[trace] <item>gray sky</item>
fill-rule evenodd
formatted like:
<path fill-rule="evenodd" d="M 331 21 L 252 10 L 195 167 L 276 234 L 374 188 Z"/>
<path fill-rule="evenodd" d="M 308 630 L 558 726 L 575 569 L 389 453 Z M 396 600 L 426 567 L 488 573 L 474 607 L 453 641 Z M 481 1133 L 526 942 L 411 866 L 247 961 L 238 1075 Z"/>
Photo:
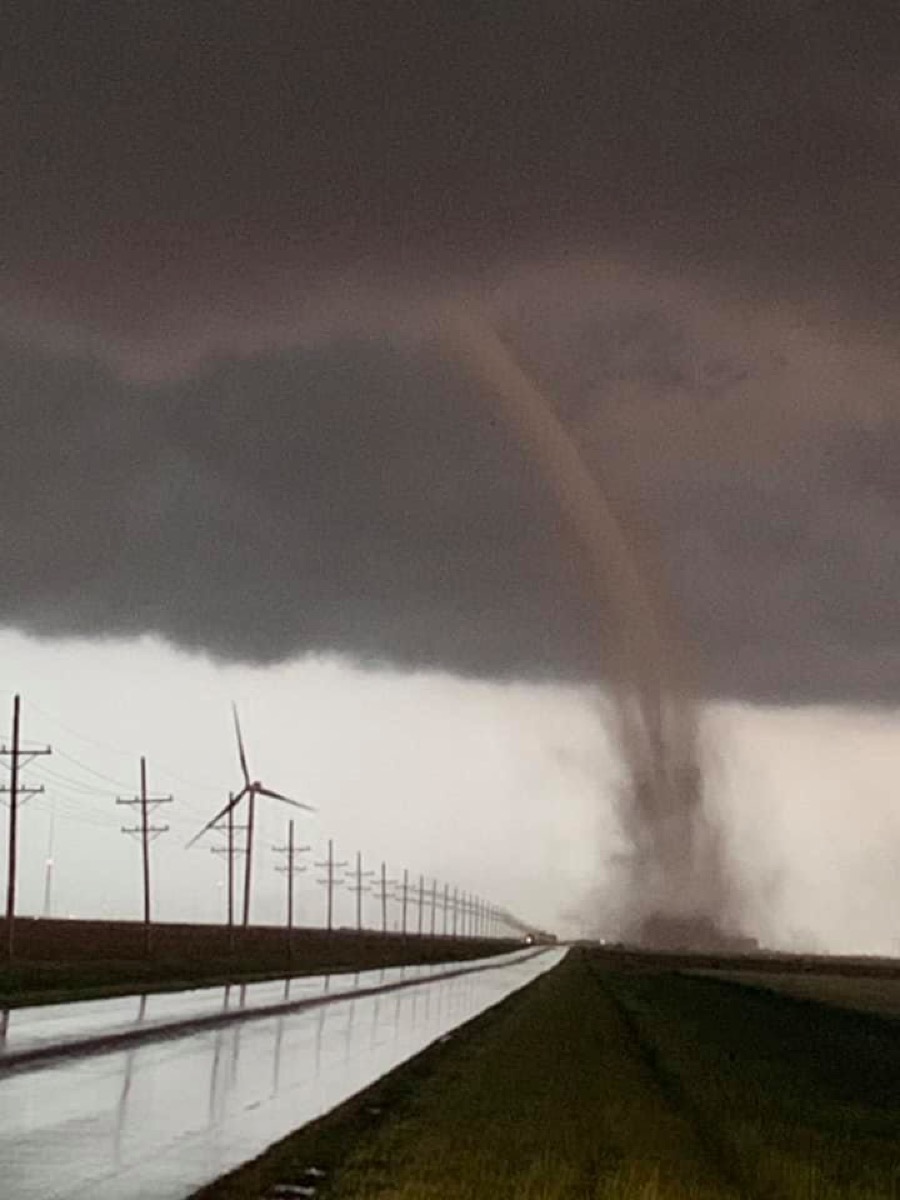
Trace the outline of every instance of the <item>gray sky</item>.
<path fill-rule="evenodd" d="M 558 685 L 499 685 L 461 681 L 449 675 L 360 670 L 332 657 L 257 669 L 219 666 L 153 642 L 37 642 L 7 633 L 0 642 L 6 677 L 26 678 L 23 733 L 28 739 L 51 742 L 55 755 L 29 769 L 29 781 L 44 783 L 47 796 L 31 799 L 22 824 L 22 904 L 32 911 L 41 911 L 49 816 L 56 804 L 54 907 L 58 913 L 138 915 L 140 902 L 139 848 L 117 832 L 135 816 L 114 806 L 115 794 L 132 795 L 137 787 L 138 756 L 147 754 L 151 791 L 178 797 L 158 815 L 174 827 L 157 845 L 160 916 L 210 920 L 220 916 L 222 865 L 206 848 L 222 841 L 212 835 L 187 852 L 184 845 L 241 780 L 229 708 L 232 697 L 239 705 L 252 776 L 318 809 L 313 817 L 262 800 L 258 807 L 258 919 L 282 921 L 283 893 L 270 846 L 284 843 L 287 819 L 294 816 L 298 841 L 309 842 L 320 860 L 331 836 L 342 860 L 361 850 L 370 868 L 385 858 L 393 875 L 406 866 L 417 883 L 420 872 L 507 905 L 534 922 L 549 921 L 591 880 L 596 861 L 596 778 L 611 769 L 595 711 L 579 689 Z M 306 877 L 301 879 L 297 911 L 318 924 L 324 915 L 324 896 Z"/>
<path fill-rule="evenodd" d="M 321 831 L 477 887 L 490 868 L 499 898 L 550 924 L 568 910 L 613 912 L 616 766 L 598 719 L 597 612 L 548 487 L 433 332 L 444 304 L 466 305 L 497 329 L 569 427 L 622 519 L 650 585 L 689 650 L 723 777 L 714 791 L 758 928 L 770 939 L 886 947 L 892 935 L 890 757 L 900 686 L 900 459 L 897 192 L 900 182 L 899 18 L 893 2 L 627 3 L 518 6 L 507 16 L 435 4 L 395 22 L 371 4 L 318 10 L 235 4 L 217 16 L 141 3 L 103 13 L 51 2 L 11 6 L 2 123 L 8 194 L 0 224 L 0 405 L 0 533 L 4 684 L 117 750 L 70 754 L 115 778 L 140 749 L 211 785 L 188 802 L 200 813 L 231 784 L 228 703 L 235 696 L 265 763 L 321 796 Z M 100 827 L 71 821 L 72 897 L 126 911 L 127 845 L 99 853 Z M 173 910 L 216 888 L 211 856 L 159 848 Z M 455 820 L 468 804 L 481 832 Z"/>
<path fill-rule="evenodd" d="M 140 752 L 148 756 L 151 789 L 177 797 L 161 816 L 174 827 L 153 850 L 160 917 L 211 920 L 220 915 L 222 867 L 206 848 L 181 848 L 239 779 L 228 704 L 239 701 L 253 774 L 320 809 L 314 817 L 298 815 L 297 834 L 322 857 L 330 835 L 342 859 L 362 848 L 369 867 L 381 860 L 477 891 L 561 932 L 615 934 L 618 919 L 615 856 L 623 851 L 614 804 L 617 766 L 605 734 L 599 697 L 587 687 L 469 682 L 448 675 L 361 669 L 338 659 L 311 659 L 268 668 L 225 667 L 151 641 L 41 642 L 7 633 L 0 641 L 6 678 L 26 679 L 23 734 L 31 741 L 52 743 L 55 755 L 27 773 L 48 790 L 29 802 L 22 821 L 21 896 L 24 911 L 40 912 L 51 809 L 56 811 L 54 910 L 79 915 L 139 916 L 139 847 L 118 832 L 124 813 L 114 805 L 115 794 L 133 794 Z M 900 722 L 894 712 L 815 707 L 769 708 L 733 703 L 716 705 L 706 713 L 714 802 L 746 903 L 749 924 L 771 945 L 819 950 L 893 952 L 897 949 L 895 845 L 900 832 L 894 782 L 900 769 Z M 261 806 L 256 913 L 261 920 L 281 921 L 283 895 L 269 847 L 283 842 L 287 808 Z M 324 896 L 306 874 L 298 884 L 298 913 L 321 922 Z M 353 916 L 346 894 L 339 902 L 342 920 Z"/>

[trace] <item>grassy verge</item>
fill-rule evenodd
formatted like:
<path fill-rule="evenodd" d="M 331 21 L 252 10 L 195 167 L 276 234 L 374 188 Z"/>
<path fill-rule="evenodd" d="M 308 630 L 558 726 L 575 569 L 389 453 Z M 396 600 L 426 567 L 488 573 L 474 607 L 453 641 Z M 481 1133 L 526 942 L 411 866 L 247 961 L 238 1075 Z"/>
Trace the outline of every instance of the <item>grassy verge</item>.
<path fill-rule="evenodd" d="M 704 1132 L 714 1153 L 729 1163 L 746 1196 L 827 1200 L 879 1200 L 900 1195 L 900 1041 L 892 1022 L 711 980 L 633 974 L 603 977 L 603 985 L 623 1008 L 646 1055 L 652 1058 L 661 1078 L 675 1081 L 683 1111 L 693 1113 L 696 1127 Z"/>
<path fill-rule="evenodd" d="M 900 1043 L 893 1023 L 734 985 L 662 972 L 612 969 L 585 953 L 573 953 L 560 967 L 429 1050 L 335 1112 L 285 1140 L 258 1160 L 200 1193 L 204 1200 L 260 1200 L 279 1183 L 312 1186 L 322 1200 L 669 1200 L 736 1197 L 782 1200 L 879 1200 L 900 1195 Z"/>

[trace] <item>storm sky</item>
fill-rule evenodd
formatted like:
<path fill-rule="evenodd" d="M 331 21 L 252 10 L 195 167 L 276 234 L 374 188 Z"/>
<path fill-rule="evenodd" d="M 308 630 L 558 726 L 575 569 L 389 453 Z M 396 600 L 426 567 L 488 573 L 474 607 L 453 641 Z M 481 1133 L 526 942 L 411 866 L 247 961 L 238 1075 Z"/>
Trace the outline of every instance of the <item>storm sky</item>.
<path fill-rule="evenodd" d="M 898 407 L 900 246 L 900 18 L 889 2 L 523 3 L 502 14 L 472 4 L 362 5 L 77 6 L 36 2 L 10 6 L 0 114 L 5 175 L 0 222 L 0 375 L 5 434 L 0 442 L 0 623 L 38 638 L 154 638 L 250 671 L 326 652 L 367 667 L 564 692 L 597 683 L 595 598 L 584 593 L 566 531 L 544 482 L 433 334 L 443 304 L 464 305 L 492 322 L 564 418 L 624 519 L 647 575 L 667 594 L 709 704 L 894 709 L 900 695 L 900 411 Z"/>

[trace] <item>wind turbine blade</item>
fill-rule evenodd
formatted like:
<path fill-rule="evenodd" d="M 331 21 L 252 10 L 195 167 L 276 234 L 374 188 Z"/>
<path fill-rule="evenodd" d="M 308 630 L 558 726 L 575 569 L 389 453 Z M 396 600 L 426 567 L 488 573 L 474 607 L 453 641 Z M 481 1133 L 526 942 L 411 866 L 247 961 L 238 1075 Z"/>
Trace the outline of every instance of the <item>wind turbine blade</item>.
<path fill-rule="evenodd" d="M 311 812 L 316 811 L 314 807 L 287 797 L 273 790 L 262 787 L 256 789 L 257 793 L 280 801 L 295 807 Z"/>
<path fill-rule="evenodd" d="M 247 761 L 236 704 L 233 703 L 232 708 L 241 766 L 244 778 L 245 786 L 249 788 L 251 781 Z"/>
<path fill-rule="evenodd" d="M 196 834 L 186 843 L 186 848 L 190 848 L 194 844 L 210 829 L 230 811 L 235 807 L 243 797 L 248 788 L 244 788 L 234 797 Z"/>

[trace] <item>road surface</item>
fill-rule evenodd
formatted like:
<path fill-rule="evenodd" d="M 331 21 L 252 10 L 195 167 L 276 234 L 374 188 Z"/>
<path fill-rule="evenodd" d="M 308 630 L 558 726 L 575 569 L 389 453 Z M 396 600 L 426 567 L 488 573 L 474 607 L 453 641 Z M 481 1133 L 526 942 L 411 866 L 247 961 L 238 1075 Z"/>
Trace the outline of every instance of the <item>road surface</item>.
<path fill-rule="evenodd" d="M 262 1152 L 268 1145 L 342 1102 L 437 1039 L 547 971 L 559 961 L 565 951 L 554 948 L 531 958 L 515 955 L 502 965 L 379 994 L 344 998 L 276 1016 L 265 1016 L 91 1056 L 73 1055 L 0 1076 L 0 1187 L 4 1200 L 183 1200 L 201 1185 Z M 315 986 L 310 979 L 280 984 L 281 996 L 303 984 Z M 20 1034 L 30 1037 L 24 1020 Z M 341 976 L 344 987 L 355 977 Z M 415 969 L 435 974 L 435 967 Z M 465 964 L 446 964 L 445 971 Z"/>
<path fill-rule="evenodd" d="M 73 1048 L 89 1040 L 121 1037 L 130 1033 L 143 1034 L 177 1024 L 214 1018 L 238 1010 L 244 1012 L 329 996 L 443 975 L 529 954 L 529 949 L 506 956 L 450 963 L 403 966 L 357 972 L 344 972 L 249 984 L 199 988 L 189 990 L 48 1005 L 38 1005 L 0 1011 L 0 1068 L 17 1058 L 53 1048 Z"/>

